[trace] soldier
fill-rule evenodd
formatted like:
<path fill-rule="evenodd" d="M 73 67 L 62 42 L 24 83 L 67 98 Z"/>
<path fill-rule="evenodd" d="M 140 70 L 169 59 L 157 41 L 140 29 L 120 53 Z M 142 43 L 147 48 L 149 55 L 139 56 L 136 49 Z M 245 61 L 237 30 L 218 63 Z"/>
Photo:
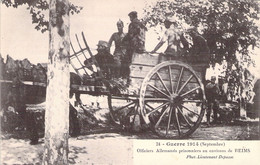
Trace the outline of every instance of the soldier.
<path fill-rule="evenodd" d="M 129 48 L 131 49 L 131 53 L 138 52 L 136 53 L 141 53 L 145 51 L 145 33 L 147 30 L 147 29 L 143 23 L 139 20 L 137 16 L 137 12 L 135 11 L 133 11 L 128 14 L 128 15 L 130 19 L 131 23 L 130 23 L 128 28 L 128 32 L 124 40 L 130 41 L 129 42 L 130 46 Z"/>
<path fill-rule="evenodd" d="M 213 109 L 213 118 L 214 118 L 213 122 L 216 123 L 217 121 L 218 102 L 217 100 L 220 93 L 220 91 L 218 85 L 217 83 L 216 85 L 216 78 L 217 77 L 213 76 L 212 75 L 211 80 L 206 86 L 206 96 L 208 105 L 207 108 L 207 115 L 206 113 L 207 119 L 207 124 L 209 127 L 210 123 L 210 116 Z"/>
<path fill-rule="evenodd" d="M 98 52 L 95 56 L 96 59 L 98 64 L 99 64 L 100 68 L 104 74 L 105 78 L 111 78 L 114 72 L 114 67 L 115 65 L 113 55 L 110 54 L 108 50 L 108 43 L 105 41 L 99 41 L 97 50 Z"/>
<path fill-rule="evenodd" d="M 123 41 L 128 43 L 128 45 L 126 55 L 123 61 L 123 67 L 122 69 L 124 78 L 128 78 L 130 73 L 130 71 L 129 67 L 132 59 L 132 55 L 136 52 L 137 53 L 143 53 L 145 50 L 145 33 L 147 30 L 147 29 L 143 23 L 138 19 L 136 11 L 133 11 L 128 14 L 128 15 L 130 19 L 131 23 L 130 23 L 128 28 L 128 32 Z"/>
<path fill-rule="evenodd" d="M 189 50 L 190 54 L 193 55 L 203 57 L 201 56 L 206 57 L 208 57 L 209 53 L 209 50 L 206 39 L 197 32 L 195 28 L 192 28 L 188 30 L 188 32 L 190 35 L 192 39 L 192 46 Z"/>
<path fill-rule="evenodd" d="M 161 40 L 156 46 L 151 53 L 155 53 L 167 40 L 168 44 L 166 51 L 164 53 L 167 55 L 175 56 L 179 56 L 181 55 L 188 50 L 188 42 L 184 37 L 182 32 L 178 27 L 175 16 L 170 18 L 167 18 L 164 23 L 166 30 Z"/>
<path fill-rule="evenodd" d="M 120 19 L 117 23 L 118 32 L 113 33 L 109 40 L 108 45 L 109 53 L 110 51 L 110 49 L 113 42 L 115 43 L 115 49 L 113 55 L 114 55 L 114 59 L 116 70 L 117 73 L 115 73 L 117 78 L 118 77 L 121 75 L 120 70 L 121 72 L 121 67 L 123 59 L 126 53 L 126 44 L 123 43 L 123 39 L 126 35 L 123 31 L 124 24 Z"/>
<path fill-rule="evenodd" d="M 257 116 L 258 114 L 258 118 L 260 118 L 260 109 L 259 111 L 260 103 L 260 79 L 257 79 L 257 80 L 254 85 L 253 90 L 255 94 L 254 98 L 253 99 L 253 108 L 256 113 Z M 259 120 L 258 127 L 258 131 L 260 131 L 260 120 Z"/>
<path fill-rule="evenodd" d="M 114 68 L 115 64 L 114 62 L 113 55 L 110 54 L 108 50 L 108 43 L 105 41 L 100 40 L 97 45 L 97 52 L 98 52 L 95 56 L 95 58 L 103 74 L 106 79 L 110 79 L 112 75 L 114 72 Z M 87 65 L 89 59 L 88 59 L 84 61 L 84 64 Z M 92 71 L 94 70 L 92 66 L 91 65 L 89 69 Z"/>

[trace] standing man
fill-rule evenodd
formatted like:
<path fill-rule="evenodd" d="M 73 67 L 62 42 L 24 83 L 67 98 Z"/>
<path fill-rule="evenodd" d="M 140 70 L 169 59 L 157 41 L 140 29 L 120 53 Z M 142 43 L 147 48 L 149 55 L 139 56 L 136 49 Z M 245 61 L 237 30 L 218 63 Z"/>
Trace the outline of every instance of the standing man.
<path fill-rule="evenodd" d="M 168 45 L 166 50 L 164 53 L 167 55 L 175 56 L 179 56 L 183 54 L 187 49 L 188 51 L 188 41 L 184 38 L 183 33 L 178 27 L 178 25 L 175 18 L 173 17 L 169 18 L 167 18 L 164 23 L 166 30 L 161 40 L 154 49 L 151 53 L 155 53 L 167 40 Z"/>
<path fill-rule="evenodd" d="M 189 51 L 191 55 L 195 56 L 199 57 L 198 56 L 202 58 L 202 57 L 205 58 L 206 56 L 207 60 L 209 60 L 208 58 L 210 51 L 208 47 L 206 39 L 197 32 L 195 28 L 192 28 L 188 30 L 188 32 L 190 35 L 192 39 L 192 46 Z"/>
<path fill-rule="evenodd" d="M 125 38 L 123 39 L 129 42 L 128 52 L 130 55 L 131 56 L 134 52 L 141 53 L 145 51 L 145 33 L 147 30 L 147 29 L 143 23 L 139 20 L 137 16 L 137 12 L 135 11 L 133 11 L 128 14 L 128 15 L 130 19 L 131 23 L 130 23 L 128 28 L 128 32 Z"/>
<path fill-rule="evenodd" d="M 208 105 L 207 108 L 207 115 L 206 113 L 207 119 L 207 124 L 209 127 L 210 123 L 210 118 L 212 110 L 213 110 L 213 123 L 216 123 L 217 121 L 218 102 L 217 99 L 220 93 L 220 91 L 218 85 L 217 83 L 216 85 L 216 77 L 214 76 L 212 76 L 210 81 L 206 86 L 206 96 Z"/>
<path fill-rule="evenodd" d="M 205 83 L 206 81 L 205 76 L 206 78 L 206 71 L 209 66 L 210 58 L 210 52 L 206 39 L 201 35 L 200 35 L 196 29 L 197 28 L 192 28 L 187 31 L 187 32 L 190 36 L 192 40 L 191 46 L 189 50 L 189 53 L 187 58 L 194 63 L 202 63 L 206 65 L 201 72 L 202 72 L 202 82 Z"/>
<path fill-rule="evenodd" d="M 253 91 L 255 94 L 254 98 L 253 99 L 253 109 L 255 113 L 256 111 L 256 115 L 259 115 L 256 117 L 260 118 L 260 109 L 259 110 L 260 104 L 260 79 L 257 79 L 257 80 L 254 85 L 253 90 Z M 260 119 L 259 120 L 258 130 L 260 133 Z"/>
<path fill-rule="evenodd" d="M 123 39 L 126 35 L 123 31 L 124 25 L 122 21 L 120 19 L 117 23 L 118 32 L 113 33 L 109 40 L 108 45 L 109 53 L 110 51 L 110 49 L 113 42 L 115 43 L 115 49 L 113 55 L 114 55 L 115 71 L 116 77 L 120 77 L 121 73 L 121 67 L 124 56 L 125 58 L 126 52 L 126 44 L 123 43 Z"/>
<path fill-rule="evenodd" d="M 127 34 L 123 40 L 124 42 L 128 42 L 128 45 L 126 55 L 123 61 L 123 67 L 125 68 L 122 68 L 123 73 L 123 77 L 128 78 L 130 73 L 130 71 L 129 67 L 132 59 L 132 55 L 136 52 L 137 53 L 143 53 L 145 50 L 145 33 L 147 30 L 147 29 L 143 23 L 138 19 L 136 11 L 133 11 L 128 14 L 131 22 L 129 25 Z"/>

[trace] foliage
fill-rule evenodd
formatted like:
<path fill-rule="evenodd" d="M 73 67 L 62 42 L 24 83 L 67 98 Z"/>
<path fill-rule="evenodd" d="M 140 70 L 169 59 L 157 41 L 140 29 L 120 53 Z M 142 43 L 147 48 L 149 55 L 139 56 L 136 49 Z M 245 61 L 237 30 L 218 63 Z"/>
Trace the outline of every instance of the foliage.
<path fill-rule="evenodd" d="M 2 5 L 3 3 L 6 7 L 10 7 L 17 8 L 20 6 L 26 5 L 27 7 L 27 9 L 32 17 L 32 23 L 37 25 L 34 26 L 36 30 L 40 30 L 43 33 L 47 31 L 49 26 L 48 16 L 46 16 L 46 12 L 47 14 L 48 12 L 49 7 L 48 0 L 2 0 Z M 72 14 L 77 13 L 77 14 L 84 8 L 82 7 L 73 5 L 75 4 L 70 3 L 70 13 Z"/>
<path fill-rule="evenodd" d="M 244 71 L 246 67 L 253 63 L 250 50 L 255 47 L 259 47 L 259 41 L 260 35 L 259 28 L 256 24 L 257 20 L 259 23 L 259 16 L 260 10 L 259 5 L 259 1 L 255 0 L 160 0 L 153 5 L 147 6 L 144 10 L 145 16 L 143 19 L 147 24 L 148 26 L 153 27 L 162 24 L 166 17 L 173 16 L 177 17 L 179 22 L 183 22 L 192 27 L 196 27 L 198 30 L 207 40 L 211 55 L 211 62 L 214 66 L 217 63 L 227 62 L 226 73 L 226 78 L 230 80 L 230 77 L 236 77 L 238 87 L 241 79 L 241 71 Z M 231 74 L 232 68 L 236 67 Z"/>
<path fill-rule="evenodd" d="M 158 2 L 153 6 L 149 6 L 144 9 L 146 15 L 144 19 L 150 26 L 155 26 L 163 22 L 163 21 L 167 16 L 176 15 L 179 19 L 184 21 L 190 25 L 201 29 L 202 34 L 207 40 L 211 52 L 214 56 L 212 60 L 213 63 L 221 63 L 224 59 L 235 62 L 236 58 L 236 51 L 243 55 L 247 56 L 249 52 L 249 46 L 257 46 L 257 42 L 259 39 L 259 28 L 256 26 L 254 21 L 259 19 L 259 3 L 255 0 L 177 0 L 173 1 L 167 0 L 163 0 Z"/>

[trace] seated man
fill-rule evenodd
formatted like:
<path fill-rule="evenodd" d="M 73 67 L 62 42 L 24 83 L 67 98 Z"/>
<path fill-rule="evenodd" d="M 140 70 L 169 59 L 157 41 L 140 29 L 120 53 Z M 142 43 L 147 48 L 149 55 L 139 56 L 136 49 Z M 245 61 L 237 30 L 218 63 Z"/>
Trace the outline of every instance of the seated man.
<path fill-rule="evenodd" d="M 100 39 L 97 46 L 98 46 L 97 50 L 98 52 L 95 56 L 95 58 L 98 64 L 103 75 L 106 79 L 110 79 L 113 76 L 115 68 L 113 67 L 115 66 L 114 62 L 113 55 L 110 54 L 108 48 L 108 43 L 105 41 L 101 41 Z M 85 65 L 88 64 L 88 60 L 90 60 L 91 59 L 87 59 L 84 63 Z M 89 69 L 93 71 L 94 70 L 92 66 Z M 98 75 L 96 76 L 101 76 L 99 75 Z"/>

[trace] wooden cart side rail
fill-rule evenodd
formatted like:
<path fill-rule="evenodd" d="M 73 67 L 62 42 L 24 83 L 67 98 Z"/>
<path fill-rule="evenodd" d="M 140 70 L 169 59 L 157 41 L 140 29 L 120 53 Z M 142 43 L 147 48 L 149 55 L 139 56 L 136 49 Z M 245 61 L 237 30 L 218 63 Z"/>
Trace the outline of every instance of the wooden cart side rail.
<path fill-rule="evenodd" d="M 143 81 L 143 80 L 152 69 L 159 64 L 166 61 L 174 61 L 187 64 L 192 67 L 200 79 L 204 80 L 206 71 L 207 67 L 208 69 L 208 64 L 206 63 L 189 63 L 188 61 L 184 61 L 184 62 L 181 60 L 186 60 L 181 58 L 172 59 L 172 57 L 167 56 L 159 54 L 151 54 L 148 52 L 146 53 L 141 53 L 143 54 L 135 53 L 133 54 L 131 63 L 130 68 L 130 77 L 132 84 L 132 86 L 130 86 L 130 91 L 134 91 L 135 93 L 139 93 L 140 87 Z M 178 79 L 178 74 L 175 74 L 179 72 L 179 67 L 172 67 L 172 78 L 171 83 L 176 83 Z M 162 79 L 166 85 L 170 85 L 170 82 L 168 73 L 161 71 L 163 72 L 159 72 Z M 189 77 L 189 71 L 185 69 L 183 75 L 184 76 L 181 82 L 185 82 Z M 154 76 L 155 77 L 151 77 L 151 79 L 150 83 L 153 83 L 160 86 L 160 85 L 158 77 Z M 194 78 L 190 80 L 190 84 L 196 84 L 197 81 Z"/>
<path fill-rule="evenodd" d="M 97 91 L 97 90 L 102 92 L 106 92 L 107 90 L 105 86 L 97 86 L 89 85 L 91 86 L 85 85 L 80 85 L 72 84 L 70 87 L 73 91 L 81 93 L 88 92 L 93 92 Z M 24 85 L 35 86 L 45 87 L 47 86 L 46 83 L 39 82 L 25 81 L 21 81 Z M 0 83 L 10 83 L 10 84 L 14 82 L 10 80 L 0 80 Z"/>
<path fill-rule="evenodd" d="M 107 90 L 108 89 L 104 86 L 96 86 L 90 85 L 92 86 L 84 85 L 78 85 L 72 84 L 71 87 L 72 90 L 79 92 L 87 92 L 94 91 L 92 92 L 99 90 L 97 91 L 106 92 Z"/>

